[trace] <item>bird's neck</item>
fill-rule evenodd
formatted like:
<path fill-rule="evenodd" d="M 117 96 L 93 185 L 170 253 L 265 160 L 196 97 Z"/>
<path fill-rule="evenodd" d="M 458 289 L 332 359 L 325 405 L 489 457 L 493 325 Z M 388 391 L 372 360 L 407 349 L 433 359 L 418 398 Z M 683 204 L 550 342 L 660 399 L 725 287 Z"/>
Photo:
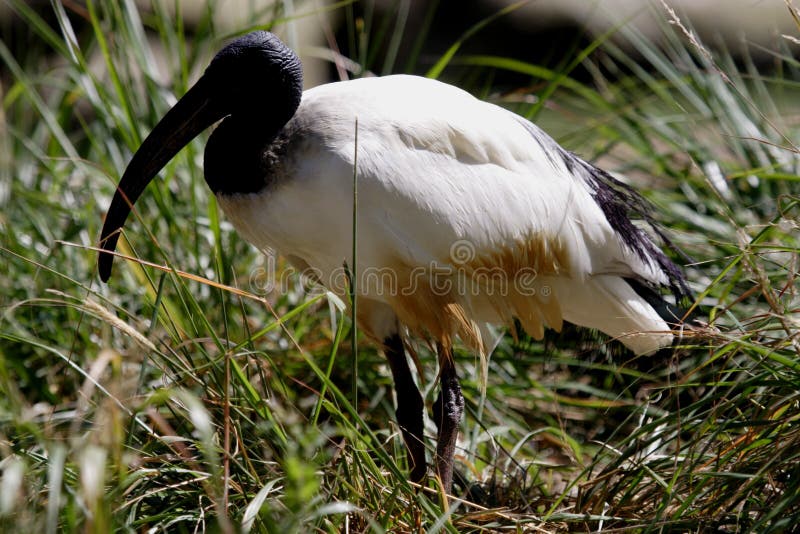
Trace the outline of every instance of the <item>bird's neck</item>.
<path fill-rule="evenodd" d="M 204 174 L 208 185 L 215 194 L 237 194 L 256 193 L 263 190 L 270 184 L 277 160 L 273 145 L 280 144 L 281 133 L 285 125 L 284 120 L 269 120 L 259 121 L 252 117 L 240 117 L 232 115 L 222 121 L 212 134 L 206 146 L 204 160 Z"/>

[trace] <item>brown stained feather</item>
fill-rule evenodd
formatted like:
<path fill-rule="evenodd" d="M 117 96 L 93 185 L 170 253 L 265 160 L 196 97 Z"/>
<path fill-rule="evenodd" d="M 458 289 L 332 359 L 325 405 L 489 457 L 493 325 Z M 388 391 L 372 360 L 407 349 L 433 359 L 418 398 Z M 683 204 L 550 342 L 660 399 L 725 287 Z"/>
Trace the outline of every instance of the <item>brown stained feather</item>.
<path fill-rule="evenodd" d="M 511 323 L 509 315 L 517 317 L 526 331 L 537 340 L 543 338 L 545 325 L 559 331 L 563 325 L 562 313 L 558 300 L 551 293 L 551 288 L 543 281 L 546 277 L 561 276 L 569 276 L 569 260 L 566 248 L 558 238 L 536 235 L 489 254 L 480 255 L 465 264 L 467 276 L 474 280 L 488 280 L 495 283 L 487 287 L 486 294 L 490 297 L 492 304 L 506 323 Z M 506 285 L 498 287 L 498 281 Z M 489 277 L 484 273 L 492 273 Z"/>
<path fill-rule="evenodd" d="M 563 324 L 561 308 L 555 294 L 550 293 L 544 277 L 569 276 L 569 260 L 566 248 L 557 238 L 535 236 L 489 253 L 478 255 L 460 264 L 451 259 L 436 266 L 436 273 L 429 273 L 398 260 L 393 262 L 392 268 L 397 278 L 397 286 L 382 296 L 411 333 L 435 343 L 441 348 L 439 354 L 450 354 L 456 334 L 471 349 L 479 354 L 484 368 L 486 364 L 486 349 L 479 325 L 472 318 L 470 311 L 470 296 L 486 300 L 505 323 L 511 325 L 513 317 L 517 317 L 525 331 L 536 339 L 543 338 L 545 326 L 560 330 Z M 359 323 L 367 324 L 369 308 L 359 307 Z"/>
<path fill-rule="evenodd" d="M 535 234 L 524 239 L 487 254 L 475 255 L 477 256 L 465 265 L 476 271 L 480 269 L 500 269 L 511 279 L 521 273 L 532 271 L 540 276 L 557 275 L 568 275 L 569 262 L 566 247 L 558 238 Z"/>

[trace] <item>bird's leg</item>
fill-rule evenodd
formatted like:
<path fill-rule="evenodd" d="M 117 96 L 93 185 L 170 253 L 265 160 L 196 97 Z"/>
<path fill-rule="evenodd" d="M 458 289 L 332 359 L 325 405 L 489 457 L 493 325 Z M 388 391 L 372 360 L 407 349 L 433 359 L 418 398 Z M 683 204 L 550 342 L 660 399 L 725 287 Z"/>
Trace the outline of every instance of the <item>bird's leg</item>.
<path fill-rule="evenodd" d="M 410 481 L 421 483 L 426 473 L 425 448 L 423 438 L 423 417 L 424 403 L 419 390 L 414 382 L 406 356 L 402 339 L 397 333 L 385 339 L 385 353 L 390 365 L 393 377 L 397 399 L 396 417 L 402 433 L 407 449 L 411 466 Z"/>
<path fill-rule="evenodd" d="M 438 439 L 435 463 L 437 473 L 446 492 L 450 493 L 452 484 L 454 456 L 459 424 L 462 418 L 464 406 L 464 400 L 458 380 L 452 355 L 452 351 L 439 345 L 438 349 L 440 368 L 440 391 L 436 401 L 433 406 L 433 416 L 438 429 Z"/>

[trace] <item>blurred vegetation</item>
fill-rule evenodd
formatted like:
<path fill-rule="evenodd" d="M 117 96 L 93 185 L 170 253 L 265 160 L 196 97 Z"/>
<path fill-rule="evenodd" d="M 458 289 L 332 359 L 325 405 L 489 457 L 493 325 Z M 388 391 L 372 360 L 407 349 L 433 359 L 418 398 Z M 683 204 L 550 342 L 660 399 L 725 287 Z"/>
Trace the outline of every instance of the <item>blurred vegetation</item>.
<path fill-rule="evenodd" d="M 768 68 L 756 66 L 745 47 L 737 53 L 699 43 L 687 23 L 657 3 L 664 39 L 654 45 L 628 26 L 613 30 L 632 46 L 623 48 L 604 35 L 571 50 L 553 50 L 548 64 L 532 64 L 516 58 L 460 54 L 458 41 L 430 64 L 392 62 L 397 32 L 416 32 L 421 43 L 434 28 L 405 28 L 398 11 L 376 19 L 354 2 L 339 5 L 350 36 L 341 51 L 357 72 L 417 72 L 440 76 L 536 121 L 566 147 L 625 177 L 657 205 L 656 215 L 688 257 L 686 268 L 705 326 L 670 354 L 637 359 L 595 333 L 572 329 L 539 342 L 506 336 L 492 356 L 486 394 L 482 396 L 475 356 L 462 351 L 457 356 L 467 407 L 456 463 L 465 481 L 455 491 L 464 498 L 443 506 L 433 481 L 425 492 L 411 487 L 393 407 L 391 378 L 382 356 L 365 340 L 358 344 L 358 374 L 353 373 L 349 315 L 333 300 L 293 278 L 284 292 L 266 291 L 259 274 L 267 261 L 225 223 L 201 176 L 202 136 L 181 153 L 148 189 L 128 225 L 120 251 L 135 260 L 119 261 L 109 286 L 97 282 L 94 245 L 118 178 L 142 139 L 230 35 L 221 34 L 208 16 L 189 31 L 157 2 L 140 12 L 132 2 L 52 3 L 52 26 L 21 0 L 8 1 L 35 38 L 21 54 L 0 41 L 3 71 L 0 188 L 0 428 L 0 530 L 9 532 L 199 530 L 284 532 L 305 531 L 658 531 L 783 532 L 800 522 L 800 393 L 798 263 L 800 231 L 798 131 L 800 78 L 796 35 L 776 38 Z M 421 381 L 429 406 L 437 369 L 426 345 L 415 347 L 425 368 Z M 527 86 L 496 89 L 491 80 L 503 70 L 525 75 Z M 285 17 L 280 11 L 254 14 L 244 33 Z M 478 40 L 489 19 L 464 30 L 464 39 Z M 579 67 L 591 73 L 591 81 L 579 81 L 570 75 Z"/>

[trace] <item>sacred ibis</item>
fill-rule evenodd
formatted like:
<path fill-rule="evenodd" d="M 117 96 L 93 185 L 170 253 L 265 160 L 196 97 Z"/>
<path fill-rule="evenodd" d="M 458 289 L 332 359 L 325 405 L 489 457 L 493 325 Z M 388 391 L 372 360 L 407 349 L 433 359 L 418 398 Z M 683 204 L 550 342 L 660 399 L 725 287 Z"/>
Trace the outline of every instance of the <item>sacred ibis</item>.
<path fill-rule="evenodd" d="M 155 127 L 129 162 L 107 213 L 100 240 L 99 275 L 107 282 L 119 233 L 133 205 L 153 177 L 194 137 L 221 119 L 206 144 L 204 177 L 232 225 L 255 247 L 280 251 L 297 268 L 314 271 L 316 278 L 335 292 L 347 291 L 339 283 L 343 263 L 350 263 L 353 231 L 353 172 L 357 172 L 358 253 L 355 268 L 359 328 L 382 345 L 391 368 L 397 396 L 396 416 L 408 450 L 412 481 L 422 481 L 426 472 L 423 420 L 424 402 L 411 374 L 403 339 L 411 333 L 435 344 L 438 355 L 440 391 L 432 409 L 439 436 L 433 464 L 445 490 L 451 487 L 454 450 L 464 403 L 451 353 L 455 337 L 485 357 L 490 341 L 486 324 L 510 324 L 515 318 L 530 335 L 540 339 L 545 328 L 561 329 L 563 321 L 601 330 L 638 354 L 651 353 L 672 343 L 671 325 L 678 322 L 658 295 L 665 287 L 679 299 L 689 294 L 681 271 L 630 217 L 642 218 L 659 236 L 644 200 L 629 187 L 562 148 L 532 123 L 505 109 L 477 99 L 454 86 L 421 77 L 401 75 L 358 79 L 302 90 L 302 67 L 295 53 L 269 32 L 257 31 L 235 40 L 217 54 L 200 78 Z"/>

